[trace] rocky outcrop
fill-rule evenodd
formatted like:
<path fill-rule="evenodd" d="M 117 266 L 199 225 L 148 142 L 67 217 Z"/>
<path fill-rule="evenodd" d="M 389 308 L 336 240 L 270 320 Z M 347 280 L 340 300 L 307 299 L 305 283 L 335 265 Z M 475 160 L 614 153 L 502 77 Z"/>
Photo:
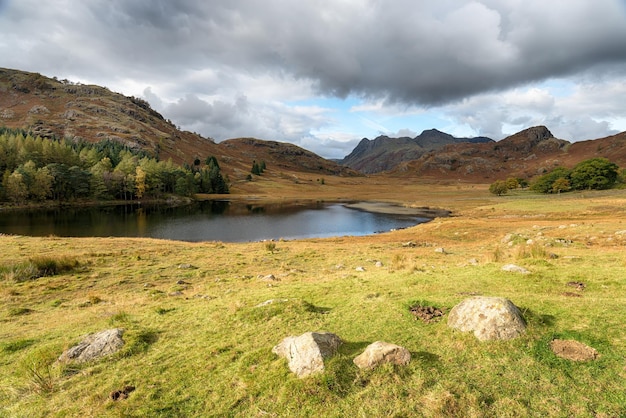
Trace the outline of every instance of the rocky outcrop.
<path fill-rule="evenodd" d="M 326 332 L 308 332 L 298 336 L 288 336 L 272 349 L 273 353 L 288 360 L 289 369 L 300 378 L 324 371 L 324 359 L 331 357 L 336 353 L 342 341 L 337 335 Z"/>
<path fill-rule="evenodd" d="M 448 325 L 463 332 L 473 332 L 476 337 L 481 341 L 492 340 L 506 340 L 515 338 L 525 332 L 526 324 L 519 309 L 508 299 L 499 297 L 487 297 L 477 296 L 465 300 L 453 308 L 448 315 Z"/>
<path fill-rule="evenodd" d="M 368 346 L 363 353 L 362 353 L 353 360 L 354 364 L 361 369 L 372 369 L 383 364 L 389 363 L 402 366 L 409 364 L 411 357 L 410 351 L 403 347 L 393 344 L 381 341 L 376 341 Z"/>
<path fill-rule="evenodd" d="M 121 349 L 125 343 L 122 337 L 124 330 L 115 328 L 102 331 L 98 333 L 89 335 L 77 345 L 70 348 L 64 352 L 57 360 L 61 362 L 74 362 L 81 363 L 96 360 L 102 357 L 113 354 Z"/>

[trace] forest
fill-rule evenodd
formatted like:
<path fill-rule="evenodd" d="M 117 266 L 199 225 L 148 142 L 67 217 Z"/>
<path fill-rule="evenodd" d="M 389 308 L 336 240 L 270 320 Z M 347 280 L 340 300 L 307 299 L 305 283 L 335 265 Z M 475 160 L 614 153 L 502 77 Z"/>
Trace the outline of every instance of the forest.
<path fill-rule="evenodd" d="M 160 161 L 141 150 L 134 149 L 120 143 L 107 140 L 96 143 L 63 139 L 47 139 L 35 137 L 23 130 L 0 128 L 0 202 L 19 205 L 35 202 L 74 202 L 78 200 L 119 200 L 128 201 L 163 197 L 168 194 L 190 196 L 196 193 L 229 193 L 228 180 L 222 176 L 218 160 L 213 156 L 208 156 L 203 163 L 198 157 L 191 164 L 177 165 L 170 160 Z"/>

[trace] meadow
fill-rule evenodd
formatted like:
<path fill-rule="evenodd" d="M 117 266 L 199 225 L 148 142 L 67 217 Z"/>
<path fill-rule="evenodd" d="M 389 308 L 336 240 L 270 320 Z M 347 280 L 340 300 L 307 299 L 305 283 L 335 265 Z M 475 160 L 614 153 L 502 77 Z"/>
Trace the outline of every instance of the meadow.
<path fill-rule="evenodd" d="M 303 196 L 323 200 L 374 200 L 449 209 L 453 215 L 406 229 L 372 236 L 247 243 L 192 243 L 143 239 L 0 236 L 0 417 L 64 416 L 98 416 L 369 417 L 373 416 L 474 417 L 613 417 L 626 416 L 626 311 L 626 190 L 543 195 L 522 191 L 499 197 L 488 194 L 487 185 L 424 183 L 404 179 L 391 185 L 382 178 L 303 180 L 298 185 L 256 182 L 254 194 L 234 188 L 233 197 L 264 199 L 290 199 Z M 435 306 L 446 312 L 471 295 L 503 296 L 519 306 L 528 324 L 525 335 L 510 341 L 484 342 L 448 327 L 445 314 L 440 321 L 422 322 L 409 311 L 415 304 Z M 344 340 L 337 356 L 327 360 L 325 373 L 298 380 L 270 350 L 285 337 L 311 331 L 330 331 Z M 58 364 L 55 359 L 87 334 L 115 327 L 123 328 L 126 344 L 120 352 L 95 362 L 78 365 Z M 359 370 L 351 361 L 369 344 L 380 339 L 409 348 L 413 361 L 405 367 L 387 365 L 370 371 Z M 548 345 L 554 338 L 574 339 L 597 349 L 598 359 L 579 363 L 555 357 Z M 112 400 L 109 394 L 128 385 L 135 388 L 126 399 Z M 524 275 L 501 270 L 509 262 L 531 271 Z"/>

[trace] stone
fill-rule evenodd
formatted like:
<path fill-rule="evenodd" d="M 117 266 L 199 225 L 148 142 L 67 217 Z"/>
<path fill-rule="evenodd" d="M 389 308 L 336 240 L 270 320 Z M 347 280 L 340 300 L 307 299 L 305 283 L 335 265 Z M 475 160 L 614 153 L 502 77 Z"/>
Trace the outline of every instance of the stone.
<path fill-rule="evenodd" d="M 383 267 L 383 263 L 380 261 L 376 261 L 375 266 L 379 268 Z"/>
<path fill-rule="evenodd" d="M 507 264 L 502 267 L 502 271 L 519 273 L 524 274 L 528 274 L 531 272 L 530 271 L 520 266 L 518 266 L 514 264 Z"/>
<path fill-rule="evenodd" d="M 526 327 L 526 323 L 521 314 L 520 310 L 509 299 L 498 297 L 488 297 L 478 296 L 464 300 L 450 311 L 448 315 L 448 323 L 449 327 L 465 332 L 473 331 L 474 335 L 481 341 L 492 340 L 506 340 L 515 338 L 525 332 Z"/>
<path fill-rule="evenodd" d="M 440 247 L 433 250 L 437 253 L 446 254 L 446 252 L 444 248 L 442 247 Z"/>
<path fill-rule="evenodd" d="M 324 371 L 324 359 L 331 357 L 337 352 L 338 348 L 342 341 L 338 336 L 332 333 L 324 332 L 308 332 L 298 336 L 288 336 L 272 349 L 273 353 L 288 360 L 288 368 L 300 378 Z"/>
<path fill-rule="evenodd" d="M 575 340 L 564 340 L 556 339 L 551 341 L 550 347 L 553 352 L 558 357 L 573 361 L 587 361 L 594 360 L 599 357 L 599 353 L 595 349 Z"/>
<path fill-rule="evenodd" d="M 393 344 L 381 341 L 376 341 L 368 346 L 360 355 L 353 359 L 354 364 L 361 369 L 372 369 L 383 364 L 389 363 L 402 366 L 409 364 L 411 357 L 410 351 L 403 347 Z"/>
<path fill-rule="evenodd" d="M 358 266 L 354 269 L 358 272 L 364 272 L 366 271 L 365 267 L 361 266 Z"/>
<path fill-rule="evenodd" d="M 77 345 L 70 348 L 61 354 L 57 361 L 62 362 L 69 362 L 71 361 L 79 363 L 95 360 L 114 353 L 120 350 L 125 343 L 122 337 L 124 330 L 116 328 L 102 331 L 98 333 L 89 335 Z"/>

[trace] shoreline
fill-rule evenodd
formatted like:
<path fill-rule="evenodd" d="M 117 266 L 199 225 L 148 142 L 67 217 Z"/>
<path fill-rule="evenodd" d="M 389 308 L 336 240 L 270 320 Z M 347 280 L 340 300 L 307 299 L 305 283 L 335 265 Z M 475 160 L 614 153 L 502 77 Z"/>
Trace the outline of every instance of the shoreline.
<path fill-rule="evenodd" d="M 348 208 L 370 212 L 397 215 L 402 215 L 415 216 L 432 219 L 439 217 L 447 217 L 451 215 L 451 211 L 439 208 L 421 207 L 415 207 L 401 206 L 398 204 L 385 202 L 367 201 L 361 201 L 363 202 L 345 204 L 344 206 Z"/>

